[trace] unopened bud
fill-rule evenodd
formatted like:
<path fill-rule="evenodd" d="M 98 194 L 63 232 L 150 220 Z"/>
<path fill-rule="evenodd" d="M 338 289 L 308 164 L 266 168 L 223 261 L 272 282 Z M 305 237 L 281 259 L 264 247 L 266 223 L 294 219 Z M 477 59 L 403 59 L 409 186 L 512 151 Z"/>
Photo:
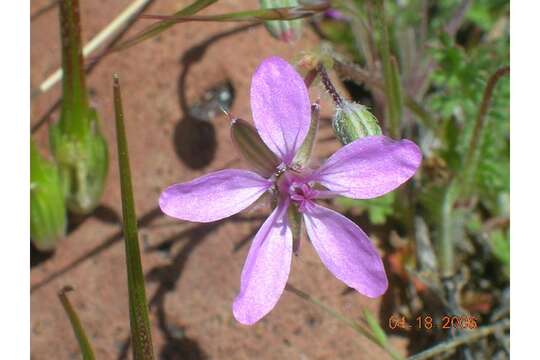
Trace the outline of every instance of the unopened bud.
<path fill-rule="evenodd" d="M 31 145 L 31 153 L 30 194 L 30 232 L 32 241 L 38 250 L 47 251 L 53 250 L 58 240 L 65 236 L 66 228 L 66 211 L 60 178 L 55 164 L 47 160 L 40 155 L 35 145 L 32 140 Z"/>
<path fill-rule="evenodd" d="M 342 104 L 338 106 L 335 114 L 332 120 L 332 126 L 337 137 L 341 143 L 345 145 L 358 139 L 363 137 L 370 136 L 381 135 L 382 133 L 381 129 L 375 116 L 363 105 L 343 100 Z"/>
<path fill-rule="evenodd" d="M 91 107 L 88 111 L 88 127 L 76 134 L 62 131 L 60 123 L 51 125 L 49 132 L 51 147 L 57 162 L 60 176 L 63 184 L 63 188 L 67 206 L 70 211 L 79 214 L 88 214 L 98 206 L 103 191 L 108 169 L 108 150 L 106 142 L 99 130 L 97 113 Z"/>
<path fill-rule="evenodd" d="M 280 161 L 276 155 L 266 146 L 255 128 L 250 124 L 244 120 L 240 119 L 233 119 L 231 123 L 231 136 L 233 141 L 244 158 L 263 176 L 268 177 L 275 173 Z"/>
<path fill-rule="evenodd" d="M 266 28 L 270 33 L 274 37 L 285 42 L 293 42 L 300 39 L 302 30 L 302 19 L 295 19 L 293 20 L 269 20 L 264 22 Z M 259 0 L 261 10 L 262 9 L 268 9 L 290 7 L 298 6 L 298 0 Z"/>

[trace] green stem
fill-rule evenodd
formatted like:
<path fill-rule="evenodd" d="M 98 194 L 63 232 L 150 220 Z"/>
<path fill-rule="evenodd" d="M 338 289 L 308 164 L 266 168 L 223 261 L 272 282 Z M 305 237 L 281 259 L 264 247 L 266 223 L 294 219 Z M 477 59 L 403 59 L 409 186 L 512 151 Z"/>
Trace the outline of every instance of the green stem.
<path fill-rule="evenodd" d="M 449 278 L 454 275 L 455 270 L 454 267 L 454 247 L 452 234 L 454 229 L 453 222 L 453 209 L 459 193 L 459 183 L 454 179 L 446 190 L 441 207 L 441 226 L 439 235 L 437 238 L 437 251 L 440 273 L 442 278 Z"/>
<path fill-rule="evenodd" d="M 79 0 L 64 0 L 59 2 L 60 14 L 60 23 L 62 50 L 62 69 L 64 74 L 62 84 L 63 88 L 62 105 L 60 120 L 60 128 L 66 133 L 77 136 L 81 136 L 86 133 L 89 121 L 88 118 L 88 99 L 86 89 L 84 65 L 82 53 Z"/>
<path fill-rule="evenodd" d="M 134 208 L 134 202 L 130 171 L 127 140 L 124 125 L 124 118 L 122 106 L 119 78 L 115 73 L 113 77 L 114 83 L 114 103 L 116 118 L 116 126 L 117 144 L 122 201 L 123 227 L 124 232 L 129 299 L 131 336 L 133 347 L 133 356 L 135 360 L 150 360 L 154 358 L 147 302 L 138 239 L 137 220 Z"/>
<path fill-rule="evenodd" d="M 462 175 L 454 178 L 450 183 L 446 191 L 442 205 L 441 212 L 441 227 L 437 246 L 438 258 L 442 277 L 447 278 L 454 275 L 454 247 L 452 235 L 453 231 L 453 210 L 456 202 L 460 196 L 466 195 L 474 174 L 480 150 L 479 145 L 485 125 L 485 121 L 495 86 L 498 80 L 503 76 L 509 74 L 510 68 L 507 66 L 497 70 L 489 79 L 484 92 L 482 101 L 475 122 L 475 127 L 468 148 L 464 162 Z"/>
<path fill-rule="evenodd" d="M 173 21 L 162 21 L 151 25 L 144 29 L 142 31 L 111 49 L 111 51 L 116 51 L 123 50 L 142 42 L 159 34 L 177 23 Z M 195 14 L 207 7 L 217 2 L 219 0 L 197 0 L 173 14 L 173 16 L 187 16 Z"/>
<path fill-rule="evenodd" d="M 499 79 L 510 73 L 510 69 L 509 65 L 504 67 L 500 68 L 491 75 L 487 83 L 479 110 L 475 121 L 475 125 L 472 136 L 470 140 L 463 168 L 463 184 L 464 189 L 468 189 L 472 177 L 476 166 L 480 151 L 479 143 L 483 135 L 483 130 L 485 127 L 486 117 L 495 87 Z"/>
<path fill-rule="evenodd" d="M 385 8 L 383 0 L 377 0 L 378 24 L 381 37 L 379 46 L 381 54 L 386 98 L 390 129 L 389 127 L 390 135 L 395 138 L 399 138 L 400 134 L 400 124 L 403 104 L 401 87 L 398 67 L 396 59 L 391 55 L 389 35 L 385 15 Z"/>
<path fill-rule="evenodd" d="M 95 358 L 91 345 L 83 328 L 79 318 L 75 310 L 71 304 L 67 296 L 67 292 L 74 290 L 71 286 L 66 286 L 61 290 L 59 291 L 58 296 L 65 311 L 69 319 L 79 344 L 83 360 L 94 360 Z"/>

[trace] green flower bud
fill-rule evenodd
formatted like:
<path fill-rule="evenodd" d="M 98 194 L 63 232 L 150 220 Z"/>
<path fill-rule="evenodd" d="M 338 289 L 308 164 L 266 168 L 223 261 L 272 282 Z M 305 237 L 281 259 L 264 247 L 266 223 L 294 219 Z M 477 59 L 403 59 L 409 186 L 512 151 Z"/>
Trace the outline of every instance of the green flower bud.
<path fill-rule="evenodd" d="M 49 251 L 54 249 L 56 242 L 65 236 L 66 228 L 66 211 L 60 178 L 55 164 L 47 160 L 40 155 L 33 141 L 31 141 L 31 159 L 30 163 L 31 167 L 30 178 L 30 230 L 31 238 L 37 249 L 44 251 Z"/>
<path fill-rule="evenodd" d="M 231 138 L 244 158 L 263 176 L 268 177 L 275 173 L 277 167 L 280 163 L 280 161 L 274 153 L 266 146 L 253 126 L 244 120 L 240 119 L 233 119 L 231 122 Z"/>
<path fill-rule="evenodd" d="M 93 108 L 88 109 L 88 126 L 85 131 L 75 134 L 62 131 L 61 122 L 50 125 L 49 132 L 51 148 L 57 162 L 67 206 L 70 211 L 79 214 L 88 214 L 98 206 L 103 191 L 108 169 L 108 150 L 106 141 L 99 131 L 99 122 L 97 114 Z"/>
<path fill-rule="evenodd" d="M 297 19 L 293 20 L 273 20 L 265 21 L 265 26 L 272 36 L 285 42 L 293 42 L 299 40 L 302 32 L 302 19 Z M 262 9 L 268 9 L 290 7 L 298 6 L 298 0 L 259 0 L 261 10 Z"/>
<path fill-rule="evenodd" d="M 376 118 L 372 113 L 368 111 L 366 106 L 352 102 L 344 101 L 337 107 L 336 113 L 332 120 L 332 126 L 337 137 L 342 144 L 345 145 L 358 139 L 363 137 L 379 135 L 383 134 Z"/>
<path fill-rule="evenodd" d="M 67 0 L 59 2 L 62 51 L 63 88 L 61 113 L 59 121 L 49 127 L 49 137 L 52 152 L 55 158 L 62 183 L 66 203 L 69 210 L 75 213 L 84 215 L 89 213 L 97 207 L 102 193 L 107 173 L 108 163 L 108 154 L 106 142 L 99 130 L 99 121 L 96 111 L 89 106 L 82 52 L 79 0 Z"/>

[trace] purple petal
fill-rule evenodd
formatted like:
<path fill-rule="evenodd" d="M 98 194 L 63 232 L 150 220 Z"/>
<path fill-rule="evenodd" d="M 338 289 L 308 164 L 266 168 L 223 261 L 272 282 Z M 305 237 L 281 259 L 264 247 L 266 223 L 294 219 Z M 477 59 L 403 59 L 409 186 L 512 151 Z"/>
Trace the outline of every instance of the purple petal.
<path fill-rule="evenodd" d="M 421 152 L 416 144 L 408 140 L 395 141 L 383 136 L 369 136 L 357 140 L 341 148 L 335 153 L 312 175 L 312 179 L 319 182 L 328 189 L 350 198 L 365 199 L 377 197 L 394 190 L 413 176 L 420 164 L 422 157 Z"/>
<path fill-rule="evenodd" d="M 355 224 L 337 212 L 312 203 L 305 211 L 303 216 L 308 236 L 324 264 L 332 274 L 349 286 L 369 297 L 378 297 L 386 291 L 388 282 L 382 261 L 366 234 Z"/>
<path fill-rule="evenodd" d="M 287 205 L 282 204 L 273 211 L 256 234 L 251 246 L 242 272 L 240 291 L 233 304 L 233 315 L 241 324 L 252 325 L 272 310 L 278 301 L 285 287 L 289 274 L 292 256 L 292 233 L 287 221 Z"/>
<path fill-rule="evenodd" d="M 172 185 L 162 192 L 159 199 L 159 206 L 164 213 L 175 218 L 197 222 L 210 222 L 226 218 L 243 210 L 254 202 L 272 185 L 270 181 L 253 172 L 242 170 L 229 169 L 211 173 L 189 182 Z"/>
<path fill-rule="evenodd" d="M 306 137 L 310 124 L 310 103 L 307 89 L 303 80 L 291 65 L 279 57 L 270 57 L 263 61 L 252 77 L 251 90 L 251 104 L 253 119 L 258 132 L 265 144 L 287 165 L 291 163 L 294 156 Z"/>

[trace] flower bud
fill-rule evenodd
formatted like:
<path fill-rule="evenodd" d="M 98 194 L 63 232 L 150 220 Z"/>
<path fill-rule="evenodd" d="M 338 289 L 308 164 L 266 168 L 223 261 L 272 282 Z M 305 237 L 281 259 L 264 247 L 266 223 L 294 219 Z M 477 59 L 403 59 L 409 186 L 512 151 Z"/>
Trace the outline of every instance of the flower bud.
<path fill-rule="evenodd" d="M 49 127 L 49 137 L 52 152 L 56 160 L 67 206 L 70 211 L 82 215 L 90 213 L 98 205 L 103 189 L 108 167 L 108 155 L 106 143 L 99 130 L 99 123 L 96 111 L 89 106 L 82 52 L 79 0 L 59 1 L 60 27 L 61 31 L 63 80 L 62 85 L 62 104 L 59 121 Z"/>
<path fill-rule="evenodd" d="M 263 176 L 268 177 L 272 175 L 275 171 L 280 162 L 276 155 L 266 146 L 253 126 L 244 120 L 240 119 L 233 119 L 231 123 L 231 136 L 234 143 L 244 158 Z"/>
<path fill-rule="evenodd" d="M 33 141 L 31 143 L 31 159 L 30 163 L 31 167 L 30 180 L 30 230 L 31 238 L 36 248 L 42 251 L 48 251 L 53 250 L 57 241 L 65 236 L 66 228 L 66 211 L 60 178 L 58 174 L 56 165 L 42 157 L 39 153 Z"/>
<path fill-rule="evenodd" d="M 366 106 L 352 102 L 343 100 L 342 104 L 338 106 L 335 114 L 332 120 L 332 126 L 337 137 L 342 144 L 345 145 L 358 139 L 363 137 L 379 135 L 383 134 L 376 118 L 372 113 L 368 111 Z"/>
<path fill-rule="evenodd" d="M 264 23 L 266 28 L 270 33 L 274 37 L 285 42 L 293 42 L 299 40 L 302 32 L 302 19 L 295 19 L 293 20 L 269 20 Z M 298 6 L 298 0 L 259 0 L 261 10 L 262 9 L 267 9 L 289 7 L 293 7 Z"/>
<path fill-rule="evenodd" d="M 57 162 L 67 206 L 70 211 L 79 214 L 87 214 L 94 210 L 98 205 L 103 191 L 108 169 L 108 150 L 106 142 L 99 130 L 97 113 L 90 107 L 88 113 L 88 127 L 76 134 L 62 131 L 61 123 L 53 124 L 49 127 L 49 132 L 51 148 Z"/>

